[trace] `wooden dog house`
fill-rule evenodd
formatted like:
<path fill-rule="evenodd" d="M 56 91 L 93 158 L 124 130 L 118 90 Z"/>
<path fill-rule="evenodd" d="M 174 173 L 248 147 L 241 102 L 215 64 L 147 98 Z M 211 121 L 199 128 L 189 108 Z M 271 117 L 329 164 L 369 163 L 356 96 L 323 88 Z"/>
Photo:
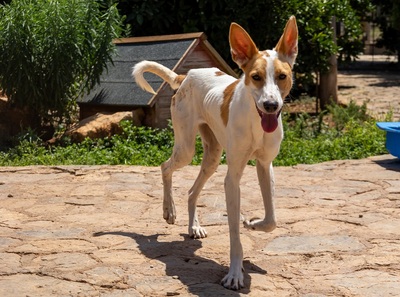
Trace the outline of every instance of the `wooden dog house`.
<path fill-rule="evenodd" d="M 101 77 L 100 82 L 88 95 L 78 99 L 81 120 L 97 113 L 107 113 L 136 110 L 143 115 L 142 125 L 158 128 L 166 127 L 170 118 L 170 104 L 173 91 L 162 79 L 152 74 L 144 74 L 146 78 L 157 94 L 153 95 L 140 89 L 133 80 L 131 73 L 133 65 L 143 60 L 149 60 L 158 62 L 172 69 L 179 74 L 185 74 L 189 69 L 198 68 L 216 67 L 231 75 L 236 76 L 236 74 L 209 43 L 204 33 L 191 33 L 187 34 L 146 37 L 125 38 L 114 40 L 118 52 L 113 59 L 113 63 L 108 65 L 108 71 Z"/>

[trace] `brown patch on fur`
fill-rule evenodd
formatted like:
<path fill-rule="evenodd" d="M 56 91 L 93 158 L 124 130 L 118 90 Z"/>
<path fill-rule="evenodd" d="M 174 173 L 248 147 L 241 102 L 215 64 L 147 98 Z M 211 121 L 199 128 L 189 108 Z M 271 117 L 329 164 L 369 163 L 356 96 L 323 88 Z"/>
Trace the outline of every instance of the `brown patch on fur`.
<path fill-rule="evenodd" d="M 227 74 L 221 71 L 216 71 L 215 74 L 217 76 L 222 76 Z"/>
<path fill-rule="evenodd" d="M 223 101 L 221 107 L 221 117 L 225 126 L 227 125 L 229 117 L 229 110 L 230 104 L 232 100 L 233 95 L 237 85 L 240 81 L 239 79 L 238 79 L 227 87 L 224 91 L 223 94 Z"/>
<path fill-rule="evenodd" d="M 183 81 L 186 77 L 186 75 L 177 75 L 177 76 L 174 81 L 176 83 L 180 85 L 181 85 Z"/>
<path fill-rule="evenodd" d="M 257 55 L 251 60 L 247 64 L 245 69 L 244 70 L 246 74 L 245 79 L 245 84 L 248 85 L 252 82 L 257 88 L 262 88 L 265 84 L 267 74 L 266 73 L 267 65 L 267 61 L 263 58 L 262 57 L 263 55 L 264 54 L 260 53 Z M 259 80 L 252 79 L 256 74 L 259 78 Z"/>
<path fill-rule="evenodd" d="M 285 98 L 289 93 L 292 87 L 293 82 L 292 77 L 292 73 L 290 65 L 286 62 L 282 62 L 281 60 L 275 58 L 274 63 L 275 75 L 275 79 L 282 95 L 282 98 Z M 286 79 L 279 79 L 279 76 L 283 74 L 286 75 Z"/>
<path fill-rule="evenodd" d="M 262 57 L 270 56 L 268 52 L 264 51 L 261 51 L 250 60 L 242 69 L 245 73 L 245 84 L 248 85 L 252 84 L 256 87 L 260 89 L 265 85 L 267 77 L 267 60 Z M 273 59 L 274 71 L 274 79 L 280 90 L 283 99 L 289 94 L 292 87 L 293 81 L 292 76 L 292 72 L 290 64 L 286 62 L 279 59 Z M 283 74 L 287 76 L 282 79 L 278 78 Z M 255 75 L 258 76 L 257 79 L 253 79 Z"/>

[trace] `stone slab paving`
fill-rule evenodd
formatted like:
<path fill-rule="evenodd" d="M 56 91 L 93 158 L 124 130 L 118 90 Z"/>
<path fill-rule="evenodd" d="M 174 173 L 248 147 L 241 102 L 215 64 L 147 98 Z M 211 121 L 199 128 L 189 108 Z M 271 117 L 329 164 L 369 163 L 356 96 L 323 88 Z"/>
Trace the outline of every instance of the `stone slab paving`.
<path fill-rule="evenodd" d="M 162 219 L 161 186 L 160 168 L 125 166 L 0 167 L 0 296 L 234 296 L 400 296 L 400 161 L 388 155 L 363 160 L 330 162 L 319 164 L 276 168 L 276 200 L 278 228 L 271 233 L 252 232 L 243 228 L 241 235 L 244 248 L 245 289 L 235 292 L 224 289 L 218 283 L 228 270 L 229 252 L 228 230 L 223 189 L 223 181 L 228 167 L 222 165 L 206 185 L 200 200 L 200 217 L 209 234 L 208 238 L 201 240 L 190 240 L 187 235 L 187 193 L 200 167 L 190 166 L 175 173 L 173 190 L 176 202 L 178 217 L 175 225 L 169 225 Z M 242 213 L 245 218 L 263 215 L 262 206 L 255 168 L 248 166 L 242 180 Z"/>
<path fill-rule="evenodd" d="M 388 112 L 392 112 L 392 121 L 400 121 L 400 71 L 393 71 L 388 62 L 395 62 L 395 59 L 385 56 L 375 56 L 361 55 L 358 60 L 364 66 L 360 66 L 356 69 L 338 71 L 338 84 L 339 88 L 338 95 L 340 103 L 348 104 L 351 100 L 359 105 L 367 102 L 367 107 L 370 114 L 375 118 L 382 121 L 384 120 Z"/>

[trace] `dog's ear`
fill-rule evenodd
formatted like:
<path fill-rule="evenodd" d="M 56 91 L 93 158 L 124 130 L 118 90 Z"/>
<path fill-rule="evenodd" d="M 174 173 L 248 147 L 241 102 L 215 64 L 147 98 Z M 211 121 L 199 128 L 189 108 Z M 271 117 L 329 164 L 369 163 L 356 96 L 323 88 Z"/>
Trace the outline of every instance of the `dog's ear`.
<path fill-rule="evenodd" d="M 258 54 L 258 49 L 251 38 L 245 30 L 239 25 L 233 22 L 230 27 L 229 38 L 230 45 L 232 58 L 238 66 L 242 68 L 257 52 Z"/>
<path fill-rule="evenodd" d="M 273 50 L 277 51 L 281 58 L 289 63 L 293 67 L 296 58 L 298 53 L 298 30 L 295 16 L 291 16 L 287 23 L 285 27 L 284 32 L 276 46 Z"/>

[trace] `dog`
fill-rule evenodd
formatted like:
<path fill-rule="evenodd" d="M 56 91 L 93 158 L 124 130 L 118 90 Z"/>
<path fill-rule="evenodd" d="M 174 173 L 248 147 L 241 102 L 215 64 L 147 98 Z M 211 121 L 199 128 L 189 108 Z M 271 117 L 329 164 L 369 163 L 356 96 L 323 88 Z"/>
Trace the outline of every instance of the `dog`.
<path fill-rule="evenodd" d="M 244 220 L 244 227 L 251 230 L 269 232 L 276 228 L 276 220 L 274 210 L 274 180 L 272 162 L 279 152 L 283 134 L 281 114 L 284 99 L 289 93 L 293 84 L 292 71 L 298 52 L 298 30 L 295 16 L 291 16 L 286 25 L 283 34 L 273 50 L 259 51 L 252 39 L 242 27 L 235 23 L 230 25 L 229 38 L 232 58 L 244 73 L 239 79 L 228 75 L 216 68 L 192 69 L 185 75 L 179 75 L 162 65 L 152 61 L 141 61 L 134 66 L 132 74 L 139 86 L 150 93 L 156 94 L 143 76 L 146 71 L 156 74 L 169 84 L 176 92 L 171 101 L 171 116 L 175 138 L 172 156 L 161 165 L 163 186 L 163 218 L 170 224 L 175 224 L 176 212 L 171 189 L 173 172 L 191 162 L 195 152 L 195 138 L 199 131 L 201 137 L 204 153 L 200 172 L 188 194 L 189 235 L 194 238 L 203 238 L 207 236 L 206 230 L 201 226 L 198 218 L 196 205 L 199 194 L 207 180 L 217 169 L 224 148 L 228 167 L 224 183 L 230 238 L 230 266 L 228 274 L 220 282 L 225 288 L 236 290 L 244 287 L 243 262 L 243 251 L 240 239 L 240 192 L 239 183 L 245 167 L 250 159 L 256 159 L 256 169 L 263 199 L 266 216 L 262 219 Z"/>

